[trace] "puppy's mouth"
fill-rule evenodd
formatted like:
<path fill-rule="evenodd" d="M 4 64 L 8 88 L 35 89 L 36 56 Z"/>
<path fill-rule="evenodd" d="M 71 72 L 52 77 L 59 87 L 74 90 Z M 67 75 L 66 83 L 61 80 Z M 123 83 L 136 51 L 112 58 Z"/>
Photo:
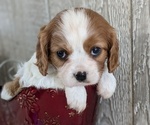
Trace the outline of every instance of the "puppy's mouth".
<path fill-rule="evenodd" d="M 78 82 L 74 85 L 77 86 L 84 86 L 93 85 L 97 83 L 93 83 L 89 81 L 84 81 L 82 82 Z"/>

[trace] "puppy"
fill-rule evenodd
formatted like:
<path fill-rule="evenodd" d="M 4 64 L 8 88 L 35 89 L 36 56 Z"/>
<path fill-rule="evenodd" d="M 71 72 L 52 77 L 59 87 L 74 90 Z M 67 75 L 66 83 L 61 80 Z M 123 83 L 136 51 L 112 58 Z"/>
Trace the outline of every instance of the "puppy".
<path fill-rule="evenodd" d="M 4 85 L 1 94 L 1 99 L 9 100 L 16 96 L 24 87 L 36 86 L 34 87 L 39 88 L 47 88 L 62 89 L 65 91 L 67 102 L 70 108 L 74 109 L 79 113 L 83 111 L 86 107 L 86 103 L 87 95 L 85 87 L 91 85 L 98 84 L 97 86 L 98 94 L 105 98 L 110 98 L 113 94 L 115 90 L 116 86 L 116 80 L 112 73 L 118 65 L 118 45 L 115 31 L 102 16 L 95 12 L 89 9 L 81 8 L 75 8 L 71 9 L 65 10 L 57 14 L 48 25 L 44 26 L 40 29 L 36 51 L 28 62 L 24 63 L 18 71 L 15 76 L 15 80 Z"/>

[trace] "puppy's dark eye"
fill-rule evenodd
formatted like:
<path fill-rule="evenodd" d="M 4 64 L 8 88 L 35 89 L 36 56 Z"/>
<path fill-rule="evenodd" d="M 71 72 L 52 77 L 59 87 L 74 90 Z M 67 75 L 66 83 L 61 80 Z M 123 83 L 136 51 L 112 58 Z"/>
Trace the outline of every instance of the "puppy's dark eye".
<path fill-rule="evenodd" d="M 101 52 L 101 48 L 97 47 L 93 47 L 91 50 L 91 55 L 95 57 L 99 55 Z"/>
<path fill-rule="evenodd" d="M 59 50 L 61 51 L 57 51 L 57 56 L 61 59 L 66 59 L 67 57 L 67 52 L 64 50 Z"/>

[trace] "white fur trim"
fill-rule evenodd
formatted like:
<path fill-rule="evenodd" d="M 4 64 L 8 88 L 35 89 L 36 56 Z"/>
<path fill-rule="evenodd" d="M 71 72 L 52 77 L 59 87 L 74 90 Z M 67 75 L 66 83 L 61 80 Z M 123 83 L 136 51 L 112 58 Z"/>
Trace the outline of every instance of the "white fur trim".
<path fill-rule="evenodd" d="M 16 75 L 16 77 L 19 77 L 20 78 L 20 82 L 22 85 L 20 86 L 26 87 L 35 86 L 37 88 L 46 88 L 63 89 L 64 87 L 62 83 L 61 85 L 61 82 L 57 77 L 55 69 L 51 66 L 49 66 L 48 73 L 46 76 L 43 76 L 39 71 L 38 67 L 35 65 L 36 61 L 36 53 L 34 53 L 32 57 L 28 62 L 24 63 L 23 67 L 21 67 L 18 71 Z"/>

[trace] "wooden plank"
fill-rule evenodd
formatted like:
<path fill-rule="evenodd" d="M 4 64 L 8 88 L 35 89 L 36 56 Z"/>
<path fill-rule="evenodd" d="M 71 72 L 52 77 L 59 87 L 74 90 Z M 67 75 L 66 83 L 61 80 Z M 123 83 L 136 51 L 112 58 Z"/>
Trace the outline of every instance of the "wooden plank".
<path fill-rule="evenodd" d="M 144 0 L 136 1 L 138 0 L 133 0 L 132 4 L 133 12 L 133 72 L 134 78 L 133 76 L 134 90 L 134 125 L 150 125 L 150 1 L 148 0 Z"/>
<path fill-rule="evenodd" d="M 50 0 L 49 2 L 48 0 L 49 8 L 49 14 L 51 19 L 59 12 L 65 9 L 73 8 L 74 7 L 78 7 L 82 5 L 81 3 L 83 2 L 80 0 L 65 0 L 61 1 L 57 0 Z"/>
<path fill-rule="evenodd" d="M 131 29 L 130 20 L 130 0 L 125 1 L 119 0 L 112 0 L 114 1 L 108 0 L 103 0 L 92 4 L 92 2 L 90 3 L 91 7 L 93 7 L 107 19 L 113 27 L 115 27 L 118 34 L 119 41 L 120 47 L 120 65 L 115 73 L 115 75 L 117 79 L 117 88 L 114 96 L 109 100 L 105 100 L 99 108 L 99 116 L 98 114 L 99 119 L 97 119 L 97 125 L 132 125 L 132 83 L 131 58 L 131 44 L 130 27 Z"/>
<path fill-rule="evenodd" d="M 99 104 L 96 125 L 132 125 L 132 84 L 131 57 L 131 40 L 130 31 L 131 27 L 130 22 L 130 0 L 125 1 L 119 0 L 112 0 L 114 1 L 108 0 L 100 0 L 102 1 L 94 0 L 75 0 L 77 1 L 71 0 L 65 0 L 61 1 L 57 0 L 51 0 L 49 3 L 49 10 L 50 16 L 51 18 L 55 16 L 58 12 L 64 9 L 79 6 L 90 8 L 98 12 L 104 16 L 110 23 L 112 25 L 116 28 L 118 35 L 120 46 L 120 65 L 118 69 L 115 73 L 117 80 L 118 85 L 117 88 L 115 95 L 109 100 L 104 100 L 100 106 Z"/>
<path fill-rule="evenodd" d="M 0 39 L 1 43 L 0 48 L 0 53 L 3 53 L 3 56 L 7 56 L 8 58 L 12 58 L 24 60 L 29 59 L 35 50 L 35 48 L 37 41 L 37 37 L 40 27 L 45 24 L 48 23 L 49 19 L 49 17 L 46 5 L 44 1 L 30 0 L 31 1 L 21 0 L 13 0 L 15 1 L 9 0 L 1 0 L 0 3 L 1 4 L 0 9 L 0 19 L 3 19 L 1 20 L 0 29 L 0 34 L 1 32 Z"/>

